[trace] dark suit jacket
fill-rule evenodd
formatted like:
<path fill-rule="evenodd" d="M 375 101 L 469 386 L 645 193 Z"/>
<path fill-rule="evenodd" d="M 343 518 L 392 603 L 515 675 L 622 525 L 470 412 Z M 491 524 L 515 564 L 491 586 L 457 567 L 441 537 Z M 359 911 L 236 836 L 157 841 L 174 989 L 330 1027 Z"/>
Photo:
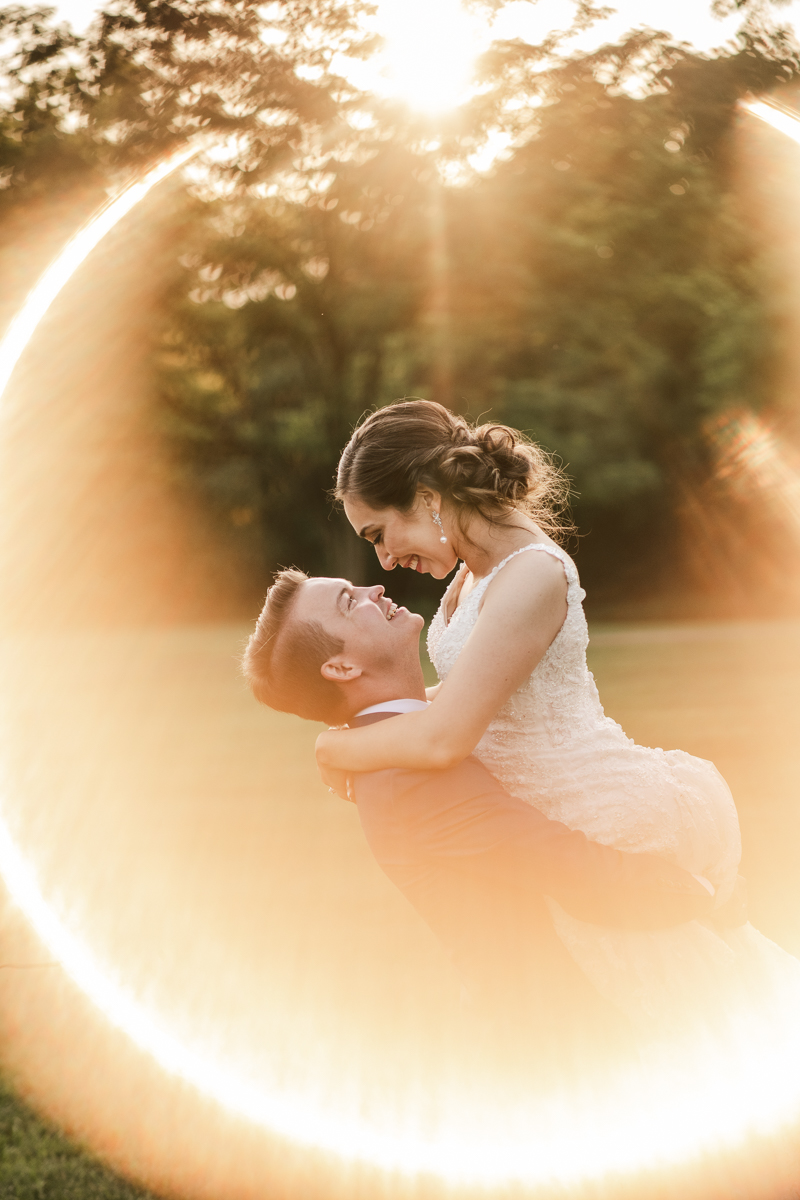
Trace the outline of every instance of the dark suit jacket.
<path fill-rule="evenodd" d="M 601 924 L 638 929 L 661 928 L 707 914 L 713 901 L 703 887 L 687 873 L 653 856 L 626 853 L 589 841 L 583 834 L 549 819 L 524 802 L 510 795 L 478 760 L 471 756 L 447 771 L 388 770 L 355 776 L 355 797 L 366 838 L 378 864 L 414 906 L 450 954 L 475 1003 L 501 1020 L 526 1020 L 534 1013 L 572 1029 L 578 1021 L 614 1023 L 614 1018 L 556 936 L 544 897 L 550 895 L 576 917 Z"/>

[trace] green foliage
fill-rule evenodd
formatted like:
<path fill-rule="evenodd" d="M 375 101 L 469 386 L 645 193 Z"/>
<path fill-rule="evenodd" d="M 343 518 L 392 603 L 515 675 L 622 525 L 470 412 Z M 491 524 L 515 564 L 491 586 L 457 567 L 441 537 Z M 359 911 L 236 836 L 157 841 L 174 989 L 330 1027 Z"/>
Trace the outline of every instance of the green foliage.
<path fill-rule="evenodd" d="M 271 6 L 237 0 L 160 0 L 114 0 L 102 10 L 92 31 L 83 39 L 52 23 L 53 9 L 13 6 L 0 10 L 0 35 L 4 40 L 4 85 L 11 101 L 3 113 L 0 131 L 14 144 L 0 147 L 0 170 L 6 171 L 6 187 L 14 191 L 22 179 L 7 175 L 6 163 L 23 158 L 58 181 L 64 170 L 57 146 L 72 159 L 109 174 L 148 162 L 197 133 L 237 139 L 234 174 L 251 185 L 269 176 L 309 132 L 333 121 L 349 89 L 344 80 L 331 73 L 330 65 L 336 53 L 363 54 L 367 48 L 358 37 L 353 3 L 330 1 L 277 0 Z"/>
<path fill-rule="evenodd" d="M 117 1176 L 104 1166 L 70 1143 L 22 1104 L 7 1087 L 0 1083 L 0 1200 L 144 1200 L 148 1194 Z"/>
<path fill-rule="evenodd" d="M 304 172 L 295 166 L 296 194 L 202 204 L 191 230 L 200 237 L 171 301 L 167 339 L 172 366 L 164 390 L 173 431 L 196 478 L 233 523 L 251 522 L 272 561 L 298 561 L 316 570 L 343 569 L 342 548 L 323 501 L 339 451 L 361 411 L 408 393 L 432 396 L 474 416 L 485 414 L 523 428 L 560 456 L 574 480 L 578 525 L 593 532 L 581 565 L 596 580 L 647 559 L 647 548 L 663 544 L 684 488 L 703 480 L 710 469 L 703 429 L 711 416 L 735 405 L 759 406 L 769 394 L 771 335 L 764 309 L 759 256 L 733 193 L 731 144 L 740 96 L 773 87 L 798 73 L 797 51 L 781 36 L 750 28 L 735 47 L 711 60 L 690 54 L 661 35 L 634 34 L 622 44 L 543 69 L 541 47 L 497 46 L 483 65 L 492 87 L 434 137 L 388 108 L 371 107 L 366 130 L 351 130 Z M 464 158 L 479 143 L 481 129 L 504 124 L 515 138 L 514 150 L 485 177 L 464 174 Z M 449 186 L 440 181 L 456 168 L 462 176 Z M 225 213 L 236 228 L 220 238 Z"/>
<path fill-rule="evenodd" d="M 327 188 L 320 192 L 308 176 L 294 181 L 301 196 L 293 202 L 280 195 L 203 203 L 188 223 L 180 260 L 184 267 L 171 295 L 162 366 L 166 423 L 192 473 L 234 524 L 257 524 L 276 557 L 323 564 L 329 533 L 327 496 L 335 457 L 359 415 L 376 400 L 393 348 L 414 327 L 426 281 L 418 265 L 426 260 L 428 239 L 426 215 L 432 170 L 397 141 L 379 142 L 365 162 L 352 154 L 352 139 L 341 134 L 338 149 L 326 157 Z"/>
<path fill-rule="evenodd" d="M 523 428 L 561 457 L 575 483 L 577 524 L 593 536 L 581 546 L 581 571 L 599 581 L 663 552 L 683 492 L 702 486 L 710 471 L 704 429 L 722 411 L 759 407 L 769 395 L 771 343 L 759 254 L 734 192 L 732 147 L 739 99 L 798 78 L 798 50 L 781 31 L 758 24 L 759 4 L 740 3 L 745 22 L 738 42 L 709 57 L 693 54 L 662 35 L 641 30 L 592 54 L 568 57 L 560 34 L 535 47 L 518 40 L 494 45 L 481 61 L 481 89 L 470 103 L 436 123 L 359 93 L 338 74 L 339 54 L 361 55 L 357 0 L 174 1 L 115 0 L 81 43 L 49 25 L 43 10 L 8 9 L 2 18 L 21 48 L 6 70 L 16 89 L 15 108 L 0 118 L 6 198 L 22 197 L 60 153 L 59 168 L 112 179 L 200 131 L 226 143 L 185 191 L 159 315 L 159 420 L 175 450 L 176 465 L 267 568 L 283 561 L 367 577 L 356 545 L 326 501 L 339 451 L 364 410 L 404 395 L 430 395 L 474 416 L 487 414 Z M 505 153 L 482 175 L 469 164 L 489 138 L 504 140 Z M 592 22 L 596 7 L 585 0 L 575 5 L 575 29 Z M 495 9 L 501 0 L 474 0 Z"/>
<path fill-rule="evenodd" d="M 483 410 L 526 430 L 560 456 L 576 483 L 576 520 L 594 535 L 584 564 L 619 568 L 621 544 L 633 559 L 670 525 L 683 488 L 706 477 L 709 467 L 704 430 L 709 417 L 743 401 L 756 409 L 769 397 L 771 333 L 765 313 L 759 255 L 732 190 L 732 139 L 738 98 L 749 91 L 762 91 L 797 73 L 797 55 L 782 39 L 746 33 L 733 53 L 707 60 L 671 46 L 662 36 L 639 36 L 550 74 L 536 133 L 487 180 L 451 198 L 452 328 L 457 347 L 452 393 L 475 414 Z M 642 72 L 645 59 L 644 94 L 634 98 L 622 89 L 627 73 Z"/>
<path fill-rule="evenodd" d="M 69 129 L 69 117 L 78 82 L 76 70 L 69 60 L 70 54 L 77 51 L 78 40 L 64 28 L 54 28 L 49 20 L 52 10 L 41 8 L 28 9 L 14 5 L 0 11 L 0 37 L 9 49 L 3 74 L 9 101 L 0 111 L 0 216 L 4 209 L 64 189 L 87 184 L 94 174 L 94 146 L 74 127 Z"/>

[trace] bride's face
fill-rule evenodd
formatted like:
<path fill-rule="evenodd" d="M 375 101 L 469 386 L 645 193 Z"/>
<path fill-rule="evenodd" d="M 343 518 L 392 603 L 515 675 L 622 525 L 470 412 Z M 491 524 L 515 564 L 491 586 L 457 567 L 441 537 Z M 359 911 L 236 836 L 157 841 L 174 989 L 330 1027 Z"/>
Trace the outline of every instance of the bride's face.
<path fill-rule="evenodd" d="M 447 516 L 441 509 L 441 498 L 434 493 L 420 491 L 411 510 L 406 512 L 391 508 L 377 510 L 358 499 L 346 498 L 344 502 L 345 513 L 357 534 L 373 544 L 383 570 L 392 570 L 397 565 L 443 579 L 456 565 L 458 558 Z M 438 513 L 442 520 L 447 543 L 441 543 L 442 531 L 433 519 L 433 513 Z"/>

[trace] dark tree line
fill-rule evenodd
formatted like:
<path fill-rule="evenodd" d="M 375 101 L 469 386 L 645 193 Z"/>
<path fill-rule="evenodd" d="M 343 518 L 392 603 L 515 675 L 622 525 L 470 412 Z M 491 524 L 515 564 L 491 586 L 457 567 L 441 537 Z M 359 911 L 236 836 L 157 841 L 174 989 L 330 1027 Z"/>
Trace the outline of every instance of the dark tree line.
<path fill-rule="evenodd" d="M 761 252 L 734 191 L 734 137 L 741 97 L 790 86 L 800 73 L 800 52 L 787 36 L 746 13 L 738 42 L 707 58 L 648 30 L 590 54 L 570 56 L 556 38 L 544 45 L 496 43 L 480 62 L 481 88 L 474 100 L 436 123 L 358 91 L 334 70 L 337 53 L 361 54 L 356 3 L 150 3 L 126 0 L 111 5 L 84 39 L 55 28 L 44 10 L 6 8 L 0 22 L 13 43 L 6 60 L 13 98 L 0 118 L 0 213 L 55 185 L 99 188 L 200 132 L 229 149 L 211 156 L 175 204 L 175 234 L 156 328 L 157 419 L 173 447 L 177 467 L 266 571 L 291 560 L 312 569 L 375 573 L 326 501 L 338 452 L 361 413 L 402 395 L 422 395 L 523 428 L 561 458 L 574 482 L 582 572 L 599 586 L 652 578 L 660 557 L 680 562 L 679 507 L 711 477 L 708 424 L 736 405 L 757 409 L 769 401 L 774 338 L 765 303 Z M 504 139 L 495 165 L 478 173 L 471 164 L 487 138 Z M 591 20 L 590 5 L 576 5 L 576 22 Z"/>

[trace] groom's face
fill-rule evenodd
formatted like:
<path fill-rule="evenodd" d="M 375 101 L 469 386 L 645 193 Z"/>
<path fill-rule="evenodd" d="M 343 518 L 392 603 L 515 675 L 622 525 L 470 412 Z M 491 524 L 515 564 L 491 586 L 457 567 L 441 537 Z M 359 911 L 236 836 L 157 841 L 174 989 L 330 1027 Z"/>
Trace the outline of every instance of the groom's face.
<path fill-rule="evenodd" d="M 367 673 L 377 674 L 411 655 L 418 659 L 419 634 L 425 622 L 422 617 L 394 604 L 384 593 L 384 586 L 356 587 L 346 579 L 317 577 L 303 583 L 292 611 L 292 620 L 317 621 L 328 634 L 345 644 L 342 657 Z"/>

